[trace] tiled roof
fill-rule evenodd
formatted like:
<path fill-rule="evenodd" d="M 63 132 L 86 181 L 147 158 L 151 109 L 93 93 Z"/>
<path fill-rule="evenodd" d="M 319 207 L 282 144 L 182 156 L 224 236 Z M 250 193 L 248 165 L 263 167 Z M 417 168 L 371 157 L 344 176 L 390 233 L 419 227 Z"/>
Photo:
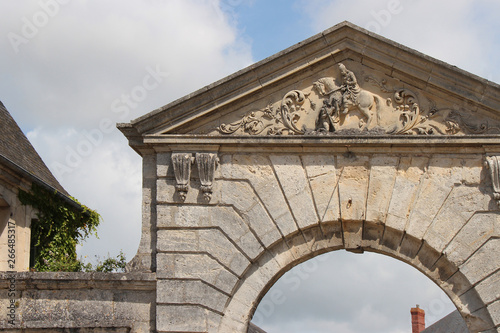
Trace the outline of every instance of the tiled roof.
<path fill-rule="evenodd" d="M 424 330 L 420 333 L 451 333 L 449 332 L 458 333 L 468 333 L 469 331 L 464 320 L 461 316 L 457 309 L 456 310 Z"/>
<path fill-rule="evenodd" d="M 0 163 L 7 165 L 8 167 L 16 169 L 16 171 L 24 173 L 38 180 L 68 197 L 67 192 L 60 184 L 48 168 L 29 141 L 0 100 Z"/>

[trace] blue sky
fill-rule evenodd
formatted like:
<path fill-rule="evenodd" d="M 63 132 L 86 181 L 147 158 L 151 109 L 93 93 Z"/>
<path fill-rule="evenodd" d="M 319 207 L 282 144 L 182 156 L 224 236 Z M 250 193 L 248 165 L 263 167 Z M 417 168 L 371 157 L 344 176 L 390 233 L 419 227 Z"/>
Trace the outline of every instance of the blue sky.
<path fill-rule="evenodd" d="M 115 256 L 122 248 L 128 258 L 132 258 L 139 244 L 141 213 L 141 159 L 128 146 L 126 139 L 116 130 L 102 131 L 103 122 L 127 122 L 339 23 L 346 20 L 428 55 L 495 82 L 500 82 L 500 22 L 497 18 L 500 8 L 499 0 L 461 0 L 451 1 L 417 0 L 164 0 L 123 1 L 112 0 L 27 0 L 0 2 L 1 21 L 0 58 L 0 99 L 16 119 L 46 163 L 67 190 L 82 202 L 100 212 L 103 217 L 99 239 L 91 239 L 79 248 L 80 256 Z M 369 318 L 381 318 L 379 331 L 387 333 L 409 332 L 409 304 L 435 305 L 434 316 L 452 309 L 448 303 L 438 312 L 439 305 L 445 304 L 439 289 L 410 266 L 379 256 L 356 256 L 338 252 L 323 260 L 317 270 L 301 283 L 301 290 L 288 291 L 288 302 L 262 323 L 271 333 L 314 331 L 303 328 L 292 320 L 300 317 L 302 325 L 320 323 L 314 332 L 334 332 L 333 326 L 344 332 L 366 332 L 358 323 Z M 376 301 L 362 298 L 363 290 L 352 286 L 353 299 L 338 300 L 329 285 L 338 285 L 341 281 L 324 282 L 324 276 L 336 276 L 334 268 L 340 265 L 352 274 L 344 279 L 357 277 L 361 285 L 366 285 L 364 267 L 376 269 L 373 264 L 383 268 L 369 282 L 390 298 L 382 308 Z M 123 98 L 155 71 L 160 74 L 154 88 L 143 98 L 124 109 Z M 413 291 L 404 297 L 394 298 L 396 285 L 405 290 L 401 275 L 420 286 L 420 300 Z M 307 292 L 319 282 L 326 283 L 324 297 L 305 303 Z M 347 323 L 316 309 L 338 309 L 338 304 L 345 304 Z M 76 158 L 71 153 L 83 149 L 82 142 L 92 142 L 85 153 Z M 312 310 L 299 317 L 290 309 L 296 306 Z M 383 276 L 383 271 L 396 273 L 390 276 Z M 360 313 L 359 303 L 365 304 Z"/>

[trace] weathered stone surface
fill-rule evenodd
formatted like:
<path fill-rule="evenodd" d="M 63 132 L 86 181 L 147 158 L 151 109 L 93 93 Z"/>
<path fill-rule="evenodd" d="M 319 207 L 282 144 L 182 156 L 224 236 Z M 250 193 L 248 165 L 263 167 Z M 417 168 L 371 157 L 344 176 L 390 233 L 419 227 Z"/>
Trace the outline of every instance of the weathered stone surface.
<path fill-rule="evenodd" d="M 420 191 L 410 215 L 408 223 L 406 227 L 407 233 L 416 238 L 422 238 L 435 217 L 440 210 L 444 202 L 452 190 L 455 183 L 455 175 L 451 173 L 452 162 L 452 158 L 443 158 L 443 156 L 431 157 L 429 163 L 427 172 L 422 182 Z"/>
<path fill-rule="evenodd" d="M 471 284 L 475 284 L 481 281 L 497 270 L 500 265 L 500 257 L 499 253 L 500 245 L 500 239 L 491 239 L 485 244 L 464 263 L 460 269 L 469 280 Z"/>
<path fill-rule="evenodd" d="M 229 296 L 201 281 L 197 280 L 158 280 L 157 285 L 157 291 L 156 302 L 162 304 L 197 304 L 210 309 L 213 311 L 222 312 Z"/>
<path fill-rule="evenodd" d="M 234 155 L 232 158 L 232 164 L 221 168 L 221 175 L 230 179 L 247 179 L 250 183 L 260 199 L 265 205 L 267 210 L 280 229 L 282 234 L 285 235 L 292 233 L 296 230 L 296 224 L 284 197 L 283 193 L 277 180 L 270 161 L 267 156 L 256 154 L 250 155 Z"/>
<path fill-rule="evenodd" d="M 254 258 L 262 251 L 262 247 L 250 229 L 245 222 L 232 208 L 228 207 L 179 207 L 163 205 L 158 205 L 158 227 L 171 228 L 177 227 L 182 228 L 213 227 L 218 227 L 234 241 L 250 258 Z"/>
<path fill-rule="evenodd" d="M 413 205 L 418 192 L 421 179 L 428 162 L 428 158 L 424 157 L 406 157 L 400 159 L 397 172 L 390 203 L 387 214 L 386 225 L 394 229 L 402 231 L 405 227 Z"/>
<path fill-rule="evenodd" d="M 495 301 L 500 300 L 500 288 L 498 287 L 500 284 L 500 271 L 498 271 L 479 283 L 475 288 L 475 289 L 485 304 L 489 304 Z"/>
<path fill-rule="evenodd" d="M 364 220 L 366 216 L 366 204 L 369 173 L 369 159 L 365 156 L 357 156 L 353 154 L 345 156 L 340 154 L 337 158 L 337 166 L 341 171 L 339 183 L 340 211 L 341 219 L 345 221 L 357 221 Z"/>
<path fill-rule="evenodd" d="M 393 192 L 394 184 L 396 177 L 397 168 L 400 158 L 392 156 L 377 155 L 370 158 L 370 175 L 368 191 L 367 205 L 366 220 L 371 222 L 382 223 L 386 222 L 387 213 Z"/>
<path fill-rule="evenodd" d="M 210 311 L 199 306 L 189 305 L 157 305 L 157 324 L 156 324 L 158 332 L 206 332 L 208 325 L 208 312 Z"/>
<path fill-rule="evenodd" d="M 206 254 L 185 254 L 179 253 L 175 254 L 159 253 L 157 256 L 157 262 L 159 269 L 164 272 L 161 277 L 175 279 L 200 279 L 208 284 L 229 294 L 239 278 L 233 273 L 230 272 L 219 263 Z"/>
<path fill-rule="evenodd" d="M 195 252 L 202 253 L 208 253 L 233 272 L 239 276 L 246 268 L 250 262 L 240 251 L 237 247 L 235 247 L 221 231 L 217 229 L 213 229 L 203 230 L 198 229 L 194 230 L 158 230 L 159 237 L 158 242 L 158 251 L 162 252 L 179 253 L 186 252 L 191 253 Z"/>
<path fill-rule="evenodd" d="M 253 190 L 248 183 L 242 182 L 222 182 L 221 185 L 222 197 L 221 201 L 225 204 L 234 206 L 240 215 L 247 223 L 249 227 L 258 237 L 262 244 L 266 247 L 282 237 L 273 219 L 269 216 Z"/>
<path fill-rule="evenodd" d="M 471 255 L 487 241 L 491 238 L 500 236 L 500 215 L 496 212 L 490 212 L 486 213 L 476 213 L 458 233 L 454 239 L 450 243 L 445 250 L 449 260 L 450 260 L 458 266 L 465 262 Z"/>
<path fill-rule="evenodd" d="M 156 272 L 147 278 L 128 275 L 19 275 L 19 317 L 32 328 L 107 328 L 111 331 L 245 333 L 251 313 L 264 293 L 286 270 L 319 254 L 341 248 L 360 253 L 366 250 L 386 254 L 414 266 L 445 290 L 473 331 L 499 331 L 499 260 L 498 175 L 482 166 L 484 161 L 499 155 L 500 100 L 497 86 L 344 23 L 293 48 L 190 95 L 119 128 L 129 137 L 131 146 L 143 156 L 143 235 L 137 255 L 127 269 Z M 17 185 L 5 193 L 3 181 L 15 182 L 0 167 L 0 218 L 9 217 L 5 204 L 29 220 L 33 212 L 11 202 Z M 0 278 L 0 305 L 5 311 L 7 282 Z M 190 155 L 184 160 L 171 157 L 178 153 Z M 192 155 L 204 160 L 191 165 Z M 216 151 L 221 165 L 215 170 Z M 7 327 L 3 315 L 0 328 Z M 0 245 L 6 245 L 3 233 Z"/>
<path fill-rule="evenodd" d="M 300 228 L 304 228 L 318 223 L 318 217 L 312 197 L 312 195 L 305 171 L 299 156 L 279 155 L 271 155 L 270 158 L 276 174 L 289 206 L 297 223 Z"/>
<path fill-rule="evenodd" d="M 496 326 L 500 325 L 500 301 L 498 301 L 489 305 L 488 305 L 487 309 L 492 318 L 493 321 L 495 325 Z"/>
<path fill-rule="evenodd" d="M 477 211 L 483 211 L 487 210 L 491 199 L 478 188 L 465 186 L 456 186 L 449 195 L 433 222 L 424 236 L 424 239 L 434 248 L 438 251 L 443 251 L 456 234 L 473 215 Z"/>
<path fill-rule="evenodd" d="M 124 330 L 128 332 L 150 332 L 153 328 L 151 324 L 151 313 L 154 313 L 155 303 L 155 274 L 140 274 L 136 273 L 118 274 L 94 273 L 27 273 L 15 274 L 18 306 L 16 310 L 16 324 L 31 328 L 49 328 L 73 329 L 77 331 L 83 327 L 88 328 L 89 332 L 93 332 L 92 328 L 96 327 L 97 332 L 120 332 Z M 0 331 L 4 328 L 12 328 L 12 324 L 7 323 L 6 306 L 1 308 Z M 1 290 L 2 304 L 9 299 L 6 289 Z M 3 275 L 0 281 L 5 281 Z"/>
<path fill-rule="evenodd" d="M 318 214 L 321 222 L 335 221 L 339 219 L 340 215 L 339 210 L 338 179 L 337 170 L 335 164 L 335 157 L 331 155 L 304 155 L 302 158 L 303 163 L 309 182 Z"/>

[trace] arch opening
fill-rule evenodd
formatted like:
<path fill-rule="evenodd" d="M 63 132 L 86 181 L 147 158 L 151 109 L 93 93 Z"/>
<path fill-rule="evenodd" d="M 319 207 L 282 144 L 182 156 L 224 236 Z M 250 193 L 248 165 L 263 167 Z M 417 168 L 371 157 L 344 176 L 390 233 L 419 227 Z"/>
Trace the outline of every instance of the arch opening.
<path fill-rule="evenodd" d="M 283 275 L 267 292 L 258 305 L 253 315 L 252 323 L 269 333 L 296 332 L 315 332 L 319 333 L 336 331 L 357 333 L 362 332 L 411 332 L 410 308 L 418 304 L 426 312 L 426 325 L 428 326 L 457 309 L 446 294 L 423 274 L 411 266 L 389 257 L 373 252 L 357 254 L 339 250 L 319 255 L 294 267 Z"/>
<path fill-rule="evenodd" d="M 225 314 L 220 325 L 219 332 L 246 332 L 257 307 L 263 298 L 270 289 L 283 275 L 294 267 L 311 259 L 325 253 L 343 249 L 355 253 L 374 252 L 394 258 L 415 268 L 431 281 L 435 283 L 449 298 L 464 319 L 471 332 L 481 332 L 493 327 L 492 320 L 488 312 L 484 311 L 485 305 L 471 284 L 454 264 L 448 260 L 446 254 L 438 253 L 422 240 L 415 239 L 399 231 L 380 225 L 367 222 L 353 222 L 351 226 L 358 226 L 359 233 L 355 227 L 348 231 L 345 222 L 331 222 L 311 227 L 289 236 L 269 247 L 245 272 L 234 290 L 233 295 L 226 305 Z M 394 239 L 401 240 L 395 243 Z"/>

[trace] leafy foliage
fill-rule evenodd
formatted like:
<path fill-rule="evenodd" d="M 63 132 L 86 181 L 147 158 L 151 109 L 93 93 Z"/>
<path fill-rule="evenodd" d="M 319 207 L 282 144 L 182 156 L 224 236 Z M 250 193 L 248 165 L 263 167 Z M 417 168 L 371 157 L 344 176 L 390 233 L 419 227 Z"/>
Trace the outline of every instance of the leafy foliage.
<path fill-rule="evenodd" d="M 37 210 L 38 220 L 34 220 L 31 226 L 31 248 L 34 249 L 33 268 L 37 271 L 84 271 L 84 265 L 77 258 L 76 245 L 91 235 L 97 235 L 97 227 L 100 222 L 100 215 L 96 212 L 83 205 L 78 206 L 72 205 L 57 195 L 56 191 L 52 192 L 33 183 L 30 193 L 19 189 L 18 196 L 22 204 L 31 206 Z M 71 198 L 77 203 L 77 199 Z"/>
<path fill-rule="evenodd" d="M 104 272 L 108 273 L 115 272 L 124 272 L 126 265 L 126 260 L 125 256 L 121 250 L 116 258 L 109 257 L 103 261 L 99 260 L 98 261 L 95 267 L 90 263 L 86 264 L 82 266 L 82 271 L 91 272 Z"/>

